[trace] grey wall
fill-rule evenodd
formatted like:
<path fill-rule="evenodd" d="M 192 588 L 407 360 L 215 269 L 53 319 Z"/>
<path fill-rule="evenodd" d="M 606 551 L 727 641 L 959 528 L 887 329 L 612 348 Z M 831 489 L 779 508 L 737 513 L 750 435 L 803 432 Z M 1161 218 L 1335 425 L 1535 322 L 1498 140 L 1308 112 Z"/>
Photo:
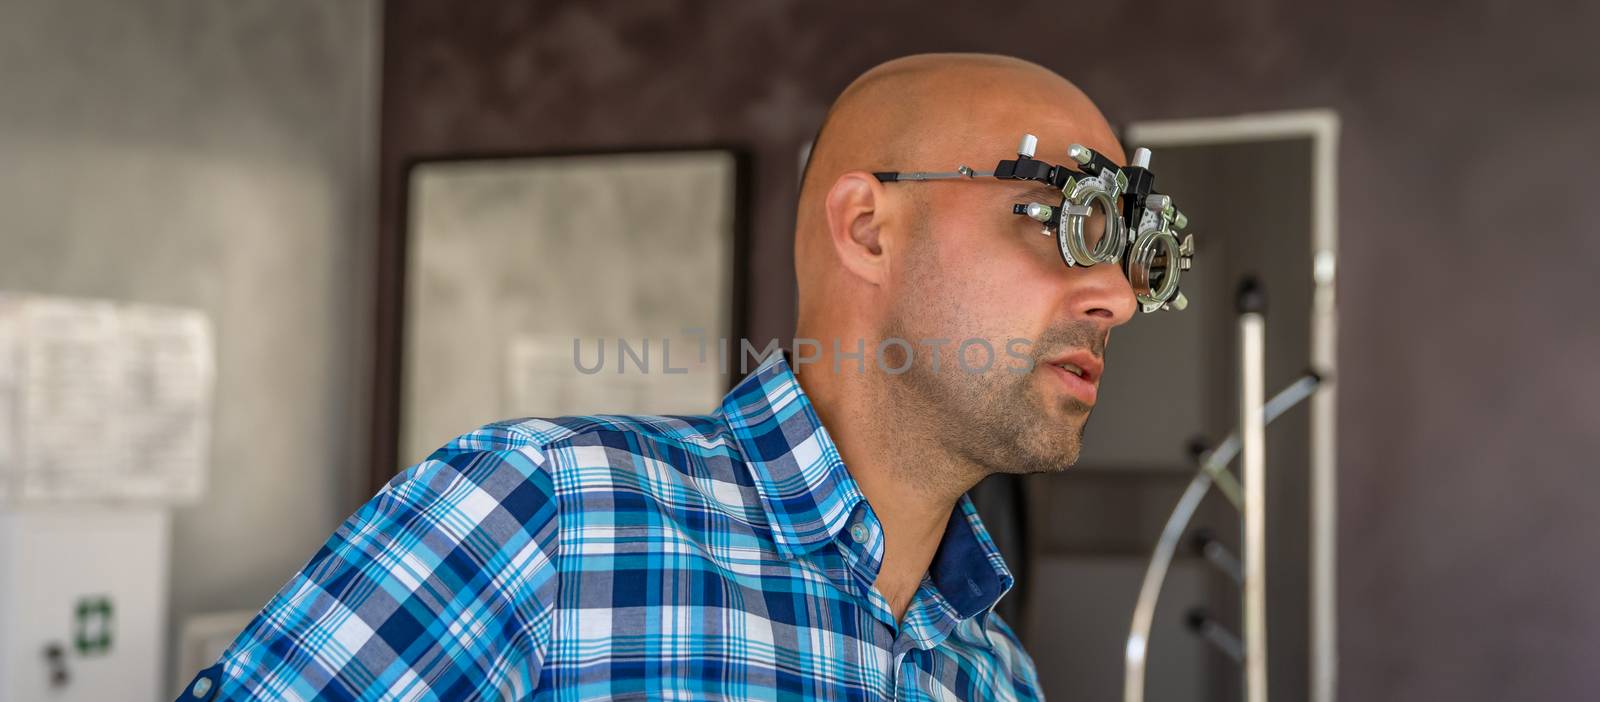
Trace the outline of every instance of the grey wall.
<path fill-rule="evenodd" d="M 465 152 L 527 152 L 722 142 L 744 145 L 755 154 L 748 321 L 751 337 L 787 336 L 793 328 L 791 237 L 796 155 L 838 90 L 863 69 L 892 56 L 933 49 L 1014 52 L 1057 69 L 1084 87 L 1116 122 L 1311 107 L 1331 107 L 1341 113 L 1340 557 L 1341 697 L 1346 700 L 1578 699 L 1600 688 L 1594 653 L 1600 649 L 1600 563 L 1591 557 L 1600 527 L 1595 398 L 1600 396 L 1600 325 L 1590 303 L 1600 290 L 1591 271 L 1600 250 L 1590 203 L 1600 186 L 1591 160 L 1600 150 L 1600 66 L 1590 49 L 1600 4 L 1559 2 L 1347 3 L 1224 0 L 1202 3 L 1100 3 L 754 2 L 449 2 L 392 0 L 386 4 L 380 226 L 385 261 L 398 258 L 403 164 L 414 157 Z M 380 366 L 379 405 L 383 402 L 398 369 Z M 379 456 L 376 473 L 393 470 L 392 457 Z M 379 339 L 392 344 L 400 331 L 390 324 Z M 389 276 L 379 283 L 392 296 L 399 281 Z M 397 297 L 379 305 L 394 320 Z"/>
<path fill-rule="evenodd" d="M 6 0 L 0 4 L 0 288 L 198 307 L 209 315 L 216 330 L 218 374 L 210 485 L 203 503 L 178 510 L 173 526 L 171 619 L 175 625 L 192 613 L 260 606 L 309 556 L 364 494 L 356 466 L 364 460 L 366 374 L 356 372 L 369 352 L 371 192 L 375 126 L 378 7 L 372 0 Z"/>

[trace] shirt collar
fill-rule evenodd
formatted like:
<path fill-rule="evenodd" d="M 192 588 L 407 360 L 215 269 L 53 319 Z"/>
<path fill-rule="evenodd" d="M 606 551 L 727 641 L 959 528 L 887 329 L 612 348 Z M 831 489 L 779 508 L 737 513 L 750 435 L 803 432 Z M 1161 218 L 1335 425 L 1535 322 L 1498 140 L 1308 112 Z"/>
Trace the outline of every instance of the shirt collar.
<path fill-rule="evenodd" d="M 969 497 L 964 495 L 953 512 L 943 537 L 929 569 L 929 576 L 939 593 L 950 605 L 957 619 L 965 619 L 991 608 L 1014 585 L 1014 578 L 992 538 L 987 531 Z"/>
<path fill-rule="evenodd" d="M 836 448 L 782 354 L 774 353 L 724 397 L 721 409 L 747 463 L 770 524 L 777 547 L 786 559 L 808 553 L 843 532 L 854 506 L 865 498 L 849 475 Z"/>
<path fill-rule="evenodd" d="M 780 552 L 786 559 L 805 554 L 838 537 L 847 527 L 852 512 L 864 498 L 783 354 L 775 352 L 725 396 L 721 409 L 747 463 Z M 970 500 L 963 495 L 953 511 L 928 575 L 957 619 L 965 619 L 992 607 L 1013 585 L 1013 577 Z"/>

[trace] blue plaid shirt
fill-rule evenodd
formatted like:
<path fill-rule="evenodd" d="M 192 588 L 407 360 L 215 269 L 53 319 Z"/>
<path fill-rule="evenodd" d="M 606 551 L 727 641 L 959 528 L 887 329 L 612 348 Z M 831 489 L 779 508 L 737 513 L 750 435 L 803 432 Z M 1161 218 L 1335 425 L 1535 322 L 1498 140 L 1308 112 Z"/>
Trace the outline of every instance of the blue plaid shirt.
<path fill-rule="evenodd" d="M 727 395 L 718 413 L 689 417 L 599 416 L 517 420 L 491 424 L 455 439 L 397 477 L 343 524 L 302 570 L 283 587 L 214 665 L 197 675 L 180 700 L 237 699 L 417 700 L 535 699 L 840 699 L 1035 699 L 1040 696 L 1034 665 L 993 608 L 1013 579 L 967 498 L 954 510 L 932 564 L 899 624 L 883 596 L 873 588 L 885 549 L 881 527 L 786 362 L 776 353 Z"/>

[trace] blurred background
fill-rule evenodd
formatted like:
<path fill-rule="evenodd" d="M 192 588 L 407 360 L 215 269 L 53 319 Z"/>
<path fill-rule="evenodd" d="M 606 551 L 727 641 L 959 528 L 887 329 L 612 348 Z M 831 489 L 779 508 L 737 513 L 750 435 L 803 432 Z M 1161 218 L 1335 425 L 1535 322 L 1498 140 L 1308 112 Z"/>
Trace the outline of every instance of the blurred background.
<path fill-rule="evenodd" d="M 1186 439 L 1220 440 L 1232 422 L 1231 275 L 1264 242 L 1289 242 L 1255 263 L 1280 271 L 1268 392 L 1315 362 L 1319 339 L 1335 360 L 1322 422 L 1305 406 L 1268 440 L 1294 449 L 1271 475 L 1273 696 L 1278 700 L 1588 700 L 1599 692 L 1600 413 L 1598 242 L 1590 208 L 1600 145 L 1600 64 L 1590 54 L 1600 9 L 1585 3 L 1302 3 L 1232 0 L 1203 3 L 1017 3 L 418 0 L 0 0 L 0 700 L 168 698 L 309 558 L 339 522 L 433 441 L 431 426 L 458 431 L 548 403 L 548 334 L 604 334 L 653 322 L 764 342 L 792 337 L 795 301 L 791 237 L 801 158 L 835 95 L 865 68 L 909 52 L 972 51 L 1012 54 L 1054 69 L 1083 88 L 1124 135 L 1155 146 L 1153 170 L 1191 210 L 1204 267 L 1207 232 L 1219 237 L 1214 279 L 1195 278 L 1197 312 L 1169 333 L 1129 326 L 1154 374 L 1188 367 L 1177 410 L 1147 446 L 1113 414 L 1091 425 L 1085 463 L 1063 475 L 980 487 L 980 503 L 1024 582 L 1006 603 L 1054 698 L 1113 699 L 1122 693 L 1122 642 L 1149 549 L 1190 474 Z M 1237 632 L 1232 585 L 1197 552 L 1175 562 L 1152 644 L 1151 699 L 1239 700 L 1236 667 L 1224 651 L 1182 626 L 1195 605 Z M 572 231 L 646 238 L 634 220 L 569 221 L 617 197 L 650 204 L 670 245 L 641 256 L 626 237 L 610 249 L 555 245 Z M 463 419 L 418 416 L 417 389 L 457 371 L 452 362 L 529 376 L 513 389 L 490 373 L 479 395 L 454 398 Z M 565 270 L 621 290 L 589 320 L 548 316 L 590 298 L 568 286 L 527 287 L 519 272 Z M 515 334 L 429 331 L 479 304 L 516 305 Z M 1140 377 L 1111 363 L 1106 398 L 1147 399 Z M 647 283 L 683 249 L 707 252 L 665 289 Z M 1197 523 L 1236 543 L 1228 508 L 1210 497 Z M 670 397 L 716 397 L 738 373 L 671 390 Z M 590 179 L 570 200 L 551 196 L 550 169 Z M 1314 299 L 1335 289 L 1318 241 L 1337 257 L 1337 319 Z M 614 387 L 604 394 L 650 408 L 661 388 Z M 692 312 L 649 303 L 679 293 L 696 299 Z M 485 362 L 437 346 L 498 348 Z M 485 261 L 505 241 L 516 241 L 510 266 Z"/>

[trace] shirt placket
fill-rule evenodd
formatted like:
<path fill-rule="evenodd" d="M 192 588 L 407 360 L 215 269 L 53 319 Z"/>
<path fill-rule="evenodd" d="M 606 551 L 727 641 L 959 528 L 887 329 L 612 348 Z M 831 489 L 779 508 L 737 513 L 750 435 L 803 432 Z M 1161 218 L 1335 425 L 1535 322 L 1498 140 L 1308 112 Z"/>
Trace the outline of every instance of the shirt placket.
<path fill-rule="evenodd" d="M 886 599 L 873 587 L 881 568 L 884 549 L 884 540 L 882 526 L 866 501 L 862 499 L 853 509 L 844 529 L 837 540 L 843 557 L 854 578 L 855 590 L 862 606 L 866 607 L 878 621 L 897 634 L 897 626 L 891 609 Z"/>
<path fill-rule="evenodd" d="M 958 623 L 953 612 L 938 592 L 930 576 L 925 576 L 914 597 L 895 639 L 891 688 L 894 698 L 898 700 L 901 684 L 905 677 L 905 667 L 914 665 L 914 661 L 906 661 L 914 650 L 932 651 L 950 636 Z"/>

